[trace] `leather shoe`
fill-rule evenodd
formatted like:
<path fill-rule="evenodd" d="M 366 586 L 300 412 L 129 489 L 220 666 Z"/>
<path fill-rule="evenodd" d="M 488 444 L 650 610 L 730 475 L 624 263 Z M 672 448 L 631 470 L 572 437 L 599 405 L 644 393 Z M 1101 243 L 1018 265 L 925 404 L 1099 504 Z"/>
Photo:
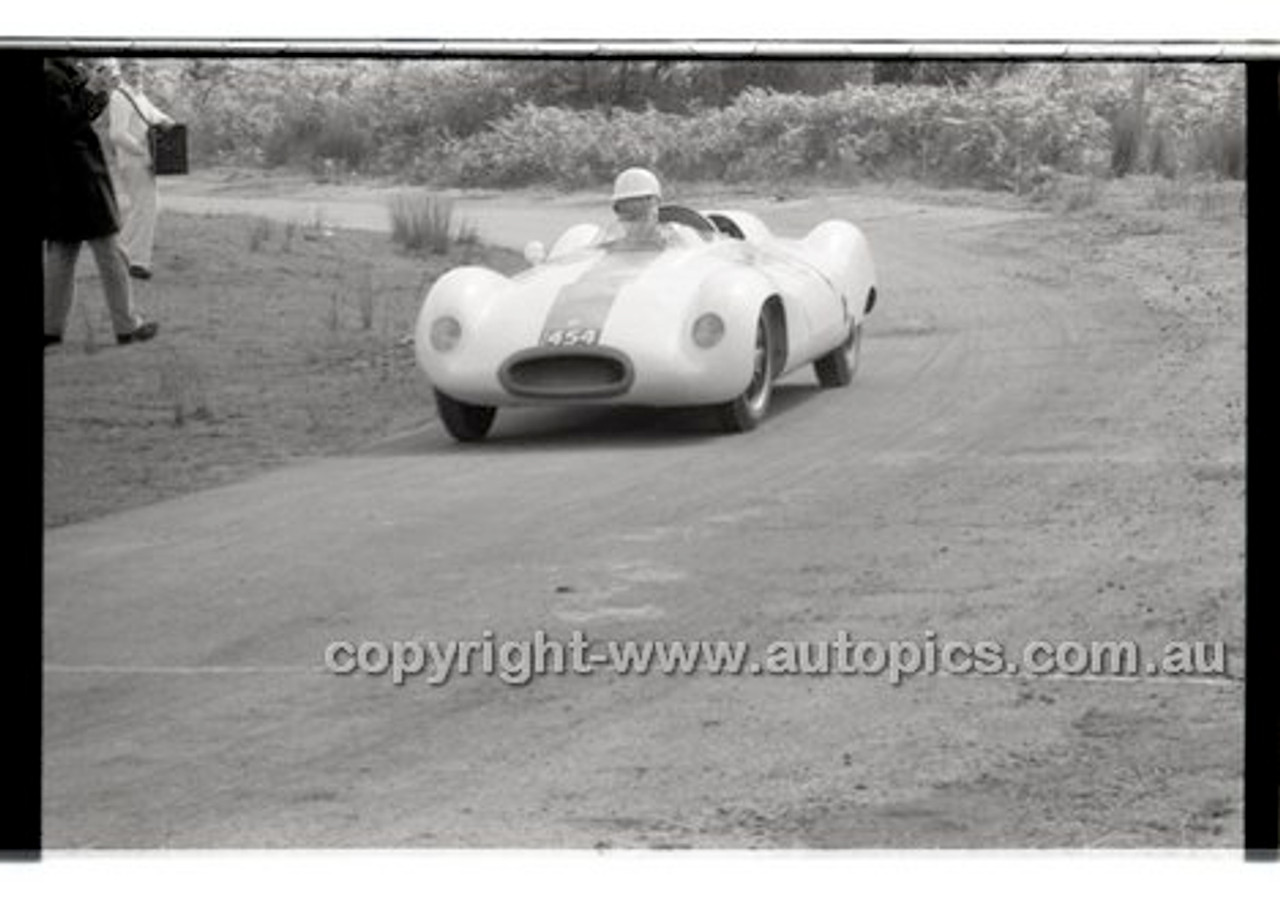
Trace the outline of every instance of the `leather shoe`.
<path fill-rule="evenodd" d="M 124 345 L 136 342 L 140 343 L 150 340 L 156 336 L 159 327 L 157 322 L 148 320 L 143 322 L 130 332 L 116 335 L 118 344 Z"/>
<path fill-rule="evenodd" d="M 130 276 L 142 280 L 150 280 L 153 274 L 150 269 L 139 265 L 130 265 L 128 271 Z"/>

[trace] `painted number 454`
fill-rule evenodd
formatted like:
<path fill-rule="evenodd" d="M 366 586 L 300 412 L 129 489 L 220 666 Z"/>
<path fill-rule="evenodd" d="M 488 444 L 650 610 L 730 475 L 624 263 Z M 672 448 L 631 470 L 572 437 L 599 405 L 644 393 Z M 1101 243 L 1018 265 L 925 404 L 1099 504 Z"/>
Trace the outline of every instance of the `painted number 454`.
<path fill-rule="evenodd" d="M 590 346 L 599 343 L 600 329 L 592 328 L 568 328 L 553 330 L 545 333 L 542 340 L 543 345 L 557 347 L 582 346 Z"/>

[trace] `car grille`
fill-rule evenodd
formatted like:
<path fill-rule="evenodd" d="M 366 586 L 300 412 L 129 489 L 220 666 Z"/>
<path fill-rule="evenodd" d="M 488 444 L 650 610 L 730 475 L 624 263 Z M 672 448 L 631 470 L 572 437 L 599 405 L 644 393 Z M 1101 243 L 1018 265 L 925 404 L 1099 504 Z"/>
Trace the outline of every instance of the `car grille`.
<path fill-rule="evenodd" d="M 519 396 L 535 398 L 601 398 L 623 394 L 632 384 L 633 372 L 629 359 L 619 351 L 606 348 L 595 347 L 581 351 L 567 350 L 548 351 L 543 348 L 523 351 L 511 357 L 501 368 L 499 379 L 508 392 Z"/>

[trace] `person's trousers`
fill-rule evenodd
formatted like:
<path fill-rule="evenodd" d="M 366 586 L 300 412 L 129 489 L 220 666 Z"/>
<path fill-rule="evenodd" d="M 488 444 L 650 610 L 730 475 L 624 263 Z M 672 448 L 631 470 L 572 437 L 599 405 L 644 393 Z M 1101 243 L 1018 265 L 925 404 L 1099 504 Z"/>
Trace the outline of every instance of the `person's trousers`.
<path fill-rule="evenodd" d="M 158 210 L 158 192 L 156 180 L 145 159 L 122 154 L 118 169 L 119 182 L 117 187 L 122 219 L 120 241 L 130 265 L 151 269 Z"/>
<path fill-rule="evenodd" d="M 113 327 L 117 335 L 129 333 L 138 327 L 142 321 L 134 308 L 130 281 L 126 262 L 118 244 L 118 234 L 86 241 L 47 241 L 45 260 L 45 334 L 60 337 L 64 334 L 67 320 L 75 300 L 75 271 L 82 243 L 88 243 L 96 261 Z"/>

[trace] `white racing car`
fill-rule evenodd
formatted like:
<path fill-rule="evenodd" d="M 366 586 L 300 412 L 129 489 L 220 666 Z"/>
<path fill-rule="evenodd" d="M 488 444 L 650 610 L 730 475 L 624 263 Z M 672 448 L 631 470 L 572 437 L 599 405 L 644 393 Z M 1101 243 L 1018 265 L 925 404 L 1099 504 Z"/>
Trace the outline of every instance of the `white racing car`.
<path fill-rule="evenodd" d="M 846 221 L 828 219 L 797 240 L 777 237 L 756 216 L 742 212 L 703 212 L 666 204 L 659 209 L 660 241 L 639 245 L 622 241 L 615 231 L 584 223 L 568 229 L 546 254 L 537 242 L 525 250 L 532 267 L 510 278 L 477 265 L 456 268 L 441 276 L 430 289 L 419 314 L 414 336 L 417 359 L 433 385 L 439 414 L 448 432 L 460 442 L 484 439 L 499 407 L 557 404 L 622 404 L 667 407 L 707 406 L 726 431 L 752 430 L 767 413 L 774 380 L 811 362 L 822 387 L 847 386 L 858 366 L 863 322 L 877 301 L 875 267 L 862 231 Z"/>

